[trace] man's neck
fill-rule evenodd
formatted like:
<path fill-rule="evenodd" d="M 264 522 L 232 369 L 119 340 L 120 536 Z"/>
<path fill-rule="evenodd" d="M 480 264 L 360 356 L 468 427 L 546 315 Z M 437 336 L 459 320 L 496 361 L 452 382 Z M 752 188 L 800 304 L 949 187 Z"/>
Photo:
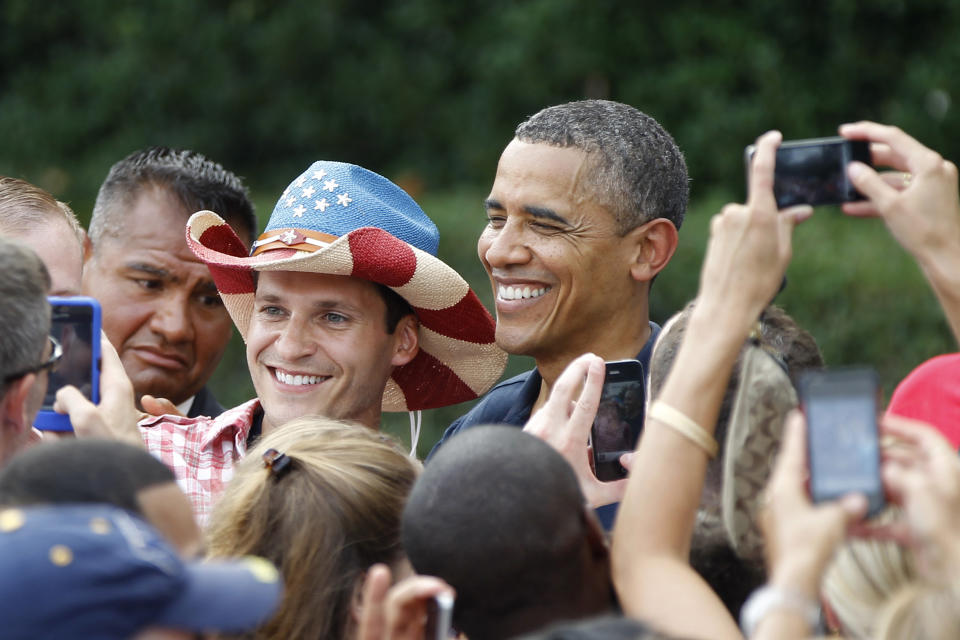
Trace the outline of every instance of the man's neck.
<path fill-rule="evenodd" d="M 192 408 L 193 403 L 197 395 L 192 395 L 184 401 L 176 405 L 177 410 L 183 415 L 185 416 L 189 414 Z"/>
<path fill-rule="evenodd" d="M 332 419 L 354 422 L 370 428 L 375 431 L 381 430 L 381 423 L 382 413 L 379 406 L 373 411 L 368 411 L 366 415 L 360 416 L 340 416 Z M 278 427 L 287 423 L 276 424 L 264 408 L 264 416 L 262 424 L 262 435 L 265 436 L 271 433 Z"/>
<path fill-rule="evenodd" d="M 556 380 L 563 371 L 572 361 L 584 353 L 591 352 L 601 357 L 606 361 L 610 361 L 635 358 L 650 338 L 651 330 L 649 322 L 646 317 L 629 333 L 604 330 L 601 339 L 592 344 L 587 345 L 577 352 L 569 351 L 536 358 L 536 366 L 542 378 L 540 393 L 533 407 L 532 411 L 539 409 L 547 400 L 553 385 Z M 609 340 L 609 336 L 620 337 L 616 342 Z M 629 339 L 623 338 L 630 335 Z"/>

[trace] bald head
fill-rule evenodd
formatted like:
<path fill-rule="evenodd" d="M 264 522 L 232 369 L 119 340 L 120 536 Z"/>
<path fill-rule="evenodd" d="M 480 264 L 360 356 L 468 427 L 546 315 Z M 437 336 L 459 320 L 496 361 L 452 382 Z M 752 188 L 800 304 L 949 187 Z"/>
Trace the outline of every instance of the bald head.
<path fill-rule="evenodd" d="M 403 543 L 416 572 L 441 577 L 457 590 L 454 624 L 472 639 L 506 637 L 534 629 L 553 620 L 601 611 L 610 601 L 608 562 L 601 534 L 587 509 L 574 473 L 564 459 L 546 443 L 513 427 L 490 426 L 471 429 L 450 440 L 431 460 L 412 490 L 403 518 Z"/>

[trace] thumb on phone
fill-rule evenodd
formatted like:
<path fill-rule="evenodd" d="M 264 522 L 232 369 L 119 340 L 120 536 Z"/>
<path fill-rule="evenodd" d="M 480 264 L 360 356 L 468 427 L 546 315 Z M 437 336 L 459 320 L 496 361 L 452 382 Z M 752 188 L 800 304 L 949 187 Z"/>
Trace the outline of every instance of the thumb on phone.
<path fill-rule="evenodd" d="M 847 170 L 848 177 L 858 191 L 866 197 L 877 209 L 882 210 L 887 206 L 889 200 L 897 196 L 898 192 L 883 180 L 879 173 L 862 162 L 854 161 L 849 163 Z"/>

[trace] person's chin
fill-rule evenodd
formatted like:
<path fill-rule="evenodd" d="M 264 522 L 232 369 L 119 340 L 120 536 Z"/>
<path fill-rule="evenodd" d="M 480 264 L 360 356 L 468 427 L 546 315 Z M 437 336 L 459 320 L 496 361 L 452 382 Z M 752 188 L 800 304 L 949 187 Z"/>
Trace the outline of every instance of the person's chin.
<path fill-rule="evenodd" d="M 136 397 L 139 398 L 144 395 L 148 395 L 169 400 L 175 404 L 179 404 L 194 395 L 195 392 L 186 393 L 187 383 L 177 384 L 178 380 L 170 377 L 169 372 L 157 369 L 144 369 L 130 376 L 135 392 Z"/>
<path fill-rule="evenodd" d="M 508 353 L 516 355 L 528 355 L 535 351 L 538 343 L 537 338 L 529 328 L 513 326 L 505 322 L 504 326 L 498 325 L 496 330 L 495 339 L 498 346 Z"/>
<path fill-rule="evenodd" d="M 293 420 L 308 416 L 327 416 L 327 403 L 321 402 L 316 398 L 308 399 L 303 397 L 295 398 L 287 398 L 280 396 L 275 396 L 269 400 L 270 406 L 263 409 L 271 416 L 271 421 L 277 426 L 281 426 Z M 261 398 L 261 405 L 264 399 Z"/>

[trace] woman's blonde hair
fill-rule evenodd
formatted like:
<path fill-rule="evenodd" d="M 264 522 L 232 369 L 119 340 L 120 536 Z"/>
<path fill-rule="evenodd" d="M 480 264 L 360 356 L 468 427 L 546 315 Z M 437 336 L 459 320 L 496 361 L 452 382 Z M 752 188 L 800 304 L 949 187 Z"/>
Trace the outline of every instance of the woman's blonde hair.
<path fill-rule="evenodd" d="M 880 613 L 875 634 L 876 640 L 897 640 L 903 638 L 914 640 L 954 640 L 960 637 L 960 595 L 956 586 L 950 584 L 937 586 L 930 584 L 912 584 L 902 589 L 885 605 Z"/>
<path fill-rule="evenodd" d="M 255 638 L 345 638 L 353 593 L 369 566 L 378 562 L 392 564 L 404 558 L 399 535 L 402 510 L 419 470 L 419 463 L 409 458 L 392 439 L 364 426 L 317 417 L 305 417 L 291 422 L 264 437 L 237 466 L 235 474 L 215 509 L 207 532 L 210 557 L 256 555 L 271 559 L 284 576 L 285 596 L 276 615 L 256 632 Z M 268 469 L 262 455 L 270 448 L 286 455 L 290 463 L 283 469 L 279 463 Z"/>
<path fill-rule="evenodd" d="M 846 636 L 853 638 L 875 638 L 880 612 L 886 603 L 903 588 L 914 581 L 916 574 L 911 554 L 894 541 L 852 538 L 846 541 L 838 550 L 824 577 L 822 592 L 828 605 L 836 615 Z M 890 507 L 877 518 L 877 523 L 888 523 L 894 521 L 899 515 L 898 509 Z"/>

